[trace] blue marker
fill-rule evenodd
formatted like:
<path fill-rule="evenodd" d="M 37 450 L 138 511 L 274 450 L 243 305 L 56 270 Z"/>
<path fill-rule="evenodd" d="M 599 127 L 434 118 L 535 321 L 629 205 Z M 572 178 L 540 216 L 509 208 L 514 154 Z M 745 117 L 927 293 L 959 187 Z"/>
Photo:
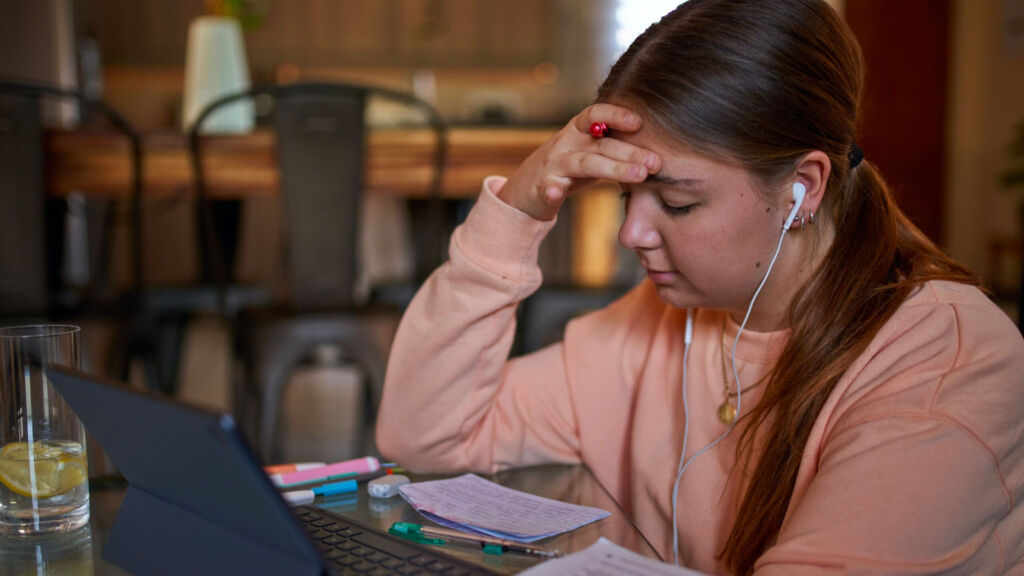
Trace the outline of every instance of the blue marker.
<path fill-rule="evenodd" d="M 285 492 L 282 495 L 290 505 L 295 506 L 312 503 L 316 496 L 330 496 L 354 492 L 358 489 L 358 483 L 353 479 L 343 481 L 326 484 L 315 487 L 310 490 L 301 490 Z"/>

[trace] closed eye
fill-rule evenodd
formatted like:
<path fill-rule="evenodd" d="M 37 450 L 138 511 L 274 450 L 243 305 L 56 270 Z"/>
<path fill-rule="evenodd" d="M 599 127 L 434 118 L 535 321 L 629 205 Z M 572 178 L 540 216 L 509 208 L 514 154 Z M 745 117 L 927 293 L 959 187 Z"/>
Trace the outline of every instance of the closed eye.
<path fill-rule="evenodd" d="M 696 207 L 696 204 L 688 204 L 680 206 L 673 205 L 666 202 L 662 199 L 660 203 L 663 211 L 671 217 L 676 217 L 688 214 Z"/>
<path fill-rule="evenodd" d="M 698 205 L 694 203 L 679 206 L 668 203 L 659 194 L 659 203 L 661 210 L 671 217 L 676 217 L 688 214 Z M 620 196 L 627 204 L 631 196 L 631 192 L 627 189 L 623 189 Z"/>

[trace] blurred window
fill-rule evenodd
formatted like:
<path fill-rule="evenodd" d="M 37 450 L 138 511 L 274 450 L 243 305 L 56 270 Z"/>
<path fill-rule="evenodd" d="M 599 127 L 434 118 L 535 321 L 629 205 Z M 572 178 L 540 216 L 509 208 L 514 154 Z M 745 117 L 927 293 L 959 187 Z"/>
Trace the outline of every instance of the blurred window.
<path fill-rule="evenodd" d="M 616 42 L 619 53 L 623 52 L 637 36 L 641 34 L 647 27 L 658 20 L 677 6 L 683 2 L 679 0 L 618 0 L 615 12 Z"/>

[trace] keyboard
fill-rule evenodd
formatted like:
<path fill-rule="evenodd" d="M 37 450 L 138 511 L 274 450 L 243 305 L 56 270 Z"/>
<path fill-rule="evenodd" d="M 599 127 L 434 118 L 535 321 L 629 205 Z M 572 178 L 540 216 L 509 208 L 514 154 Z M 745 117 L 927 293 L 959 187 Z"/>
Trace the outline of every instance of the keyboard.
<path fill-rule="evenodd" d="M 317 542 L 322 554 L 332 568 L 333 574 L 340 576 L 381 576 L 390 575 L 413 576 L 471 576 L 500 574 L 485 568 L 438 552 L 429 547 L 400 538 L 350 519 L 319 508 L 308 506 L 298 506 L 293 509 L 313 540 Z"/>

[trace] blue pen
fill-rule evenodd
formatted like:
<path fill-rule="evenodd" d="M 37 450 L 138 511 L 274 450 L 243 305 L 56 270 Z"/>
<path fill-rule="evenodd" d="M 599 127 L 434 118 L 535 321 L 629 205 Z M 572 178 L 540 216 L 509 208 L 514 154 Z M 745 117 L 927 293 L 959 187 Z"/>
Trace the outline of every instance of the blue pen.
<path fill-rule="evenodd" d="M 322 485 L 309 490 L 301 490 L 285 492 L 282 495 L 290 505 L 295 506 L 312 503 L 316 496 L 330 496 L 354 492 L 358 489 L 358 483 L 353 479 Z"/>

